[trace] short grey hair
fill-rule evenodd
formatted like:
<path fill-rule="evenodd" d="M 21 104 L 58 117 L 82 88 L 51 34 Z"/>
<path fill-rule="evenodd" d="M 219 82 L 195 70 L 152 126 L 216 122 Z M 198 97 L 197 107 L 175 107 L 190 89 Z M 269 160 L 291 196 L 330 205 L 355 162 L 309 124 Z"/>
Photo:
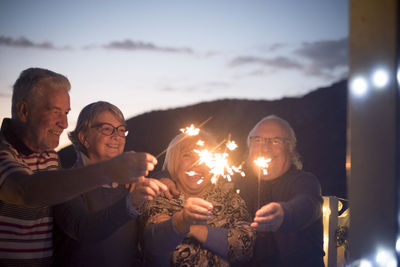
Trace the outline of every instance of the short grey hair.
<path fill-rule="evenodd" d="M 277 122 L 284 127 L 289 135 L 289 144 L 291 148 L 292 153 L 291 160 L 292 164 L 298 169 L 302 169 L 303 165 L 300 158 L 301 158 L 300 154 L 296 151 L 297 139 L 295 133 L 293 129 L 287 121 L 275 115 L 269 115 L 260 120 L 252 129 L 249 133 L 249 134 L 247 138 L 247 145 L 249 148 L 250 144 L 250 138 L 255 130 L 259 127 L 260 124 L 267 120 L 273 120 Z"/>
<path fill-rule="evenodd" d="M 119 108 L 112 104 L 108 102 L 104 101 L 100 101 L 89 104 L 82 109 L 78 117 L 78 120 L 75 129 L 68 134 L 69 138 L 73 144 L 76 150 L 87 154 L 86 148 L 80 141 L 78 137 L 79 132 L 85 133 L 89 130 L 93 123 L 96 118 L 96 116 L 105 111 L 109 111 L 123 124 L 125 124 L 125 119 L 123 114 Z"/>
<path fill-rule="evenodd" d="M 46 69 L 36 68 L 30 68 L 23 70 L 13 86 L 12 103 L 11 112 L 14 119 L 18 118 L 17 103 L 24 101 L 31 105 L 35 105 L 40 97 L 43 97 L 46 93 L 44 90 L 52 87 L 50 86 L 43 87 L 44 84 L 55 85 L 63 85 L 68 93 L 71 87 L 69 80 L 65 76 L 55 72 Z"/>

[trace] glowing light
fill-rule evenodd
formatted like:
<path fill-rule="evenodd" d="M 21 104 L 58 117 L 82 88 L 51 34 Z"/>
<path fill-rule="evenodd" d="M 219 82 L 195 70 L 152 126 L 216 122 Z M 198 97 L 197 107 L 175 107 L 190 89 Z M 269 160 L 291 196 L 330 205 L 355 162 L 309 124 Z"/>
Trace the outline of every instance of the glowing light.
<path fill-rule="evenodd" d="M 397 80 L 399 86 L 400 84 L 400 69 L 398 69 L 397 74 Z"/>
<path fill-rule="evenodd" d="M 358 77 L 353 79 L 350 85 L 351 90 L 355 95 L 360 96 L 364 95 L 367 91 L 368 87 L 367 81 L 362 77 Z"/>
<path fill-rule="evenodd" d="M 200 140 L 197 140 L 199 141 L 195 144 L 199 146 L 204 146 L 204 141 Z"/>
<path fill-rule="evenodd" d="M 372 80 L 374 85 L 379 88 L 385 87 L 388 84 L 389 80 L 389 75 L 387 71 L 383 69 L 379 69 L 375 71 L 372 76 Z"/>
<path fill-rule="evenodd" d="M 229 150 L 233 151 L 234 150 L 238 147 L 236 143 L 234 142 L 236 141 L 231 141 L 227 143 L 226 146 Z"/>
<path fill-rule="evenodd" d="M 268 174 L 267 169 L 269 165 L 267 164 L 272 160 L 269 158 L 265 159 L 264 157 L 258 157 L 255 161 L 254 159 L 254 163 L 263 171 L 263 175 L 267 175 Z"/>
<path fill-rule="evenodd" d="M 359 267 L 372 267 L 372 265 L 370 261 L 364 259 L 360 261 L 360 263 Z"/>
<path fill-rule="evenodd" d="M 236 192 L 238 194 L 240 194 L 240 189 L 237 189 Z"/>
<path fill-rule="evenodd" d="M 400 252 L 400 237 L 398 237 L 396 243 L 396 250 L 399 254 Z"/>
<path fill-rule="evenodd" d="M 194 136 L 199 134 L 200 129 L 199 128 L 195 128 L 193 124 L 192 124 L 188 127 L 180 129 L 181 132 L 190 136 Z"/>
<path fill-rule="evenodd" d="M 213 153 L 205 149 L 199 150 L 194 148 L 194 152 L 199 155 L 199 165 L 204 164 L 210 169 L 209 173 L 212 174 L 211 183 L 215 183 L 220 176 L 226 179 L 230 182 L 233 179 L 230 177 L 236 173 L 240 173 L 243 177 L 244 174 L 242 170 L 242 165 L 238 166 L 230 165 L 228 161 L 229 153 Z M 237 146 L 234 141 L 230 141 L 225 145 L 232 148 L 229 150 L 234 150 Z"/>
<path fill-rule="evenodd" d="M 389 250 L 380 249 L 377 253 L 375 261 L 381 266 L 396 266 L 396 259 L 395 258 Z M 394 263 L 395 265 L 393 265 Z"/>

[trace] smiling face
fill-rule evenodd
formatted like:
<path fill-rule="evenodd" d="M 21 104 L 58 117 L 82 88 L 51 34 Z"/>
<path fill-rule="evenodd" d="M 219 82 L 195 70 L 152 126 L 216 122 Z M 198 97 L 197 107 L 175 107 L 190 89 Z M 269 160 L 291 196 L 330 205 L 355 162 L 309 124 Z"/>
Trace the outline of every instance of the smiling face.
<path fill-rule="evenodd" d="M 24 139 L 25 144 L 34 152 L 42 152 L 49 149 L 53 149 L 57 147 L 59 143 L 59 138 L 62 133 L 68 126 L 67 116 L 70 110 L 70 98 L 67 90 L 68 89 L 61 85 L 54 85 L 46 84 L 42 87 L 51 86 L 52 88 L 47 90 L 45 87 L 43 96 L 37 97 L 37 101 L 29 105 L 25 103 L 26 111 L 24 118 L 28 130 Z"/>
<path fill-rule="evenodd" d="M 265 175 L 261 174 L 261 179 L 268 180 L 272 180 L 282 175 L 290 168 L 293 149 L 290 143 L 289 133 L 287 128 L 277 120 L 273 119 L 265 119 L 250 132 L 250 137 L 254 137 L 256 136 L 264 138 L 272 138 L 270 140 L 274 140 L 274 138 L 278 138 L 281 140 L 287 140 L 289 141 L 277 142 L 270 141 L 264 142 L 255 142 L 250 139 L 249 148 L 249 159 L 251 163 L 252 169 L 255 175 L 259 175 L 259 167 L 254 164 L 254 160 L 258 158 L 258 157 L 271 158 L 271 161 L 267 170 L 269 172 Z"/>
<path fill-rule="evenodd" d="M 122 153 L 126 142 L 125 136 L 120 136 L 115 130 L 111 136 L 104 135 L 100 127 L 90 127 L 85 133 L 79 132 L 78 134 L 80 141 L 85 147 L 87 151 L 87 155 L 92 162 L 96 162 L 110 159 Z M 93 126 L 97 125 L 101 125 L 105 123 L 109 124 L 116 128 L 124 124 L 124 122 L 119 120 L 114 114 L 109 111 L 103 111 L 96 116 L 92 123 Z"/>
<path fill-rule="evenodd" d="M 199 149 L 193 143 L 192 145 L 183 147 L 178 156 L 179 164 L 178 162 L 176 173 L 176 180 L 178 188 L 179 189 L 189 196 L 197 196 L 201 195 L 206 187 L 210 182 L 210 177 L 209 170 L 204 164 L 200 165 L 198 164 L 199 156 L 194 150 L 195 148 Z M 191 171 L 194 175 L 190 174 Z M 202 182 L 199 181 L 202 180 Z"/>

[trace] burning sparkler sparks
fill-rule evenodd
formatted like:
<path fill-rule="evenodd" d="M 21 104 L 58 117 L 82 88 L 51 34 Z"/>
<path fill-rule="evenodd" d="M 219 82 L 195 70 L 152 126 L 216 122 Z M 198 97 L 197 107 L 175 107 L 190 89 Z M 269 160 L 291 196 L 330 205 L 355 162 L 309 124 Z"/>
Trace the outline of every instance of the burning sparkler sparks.
<path fill-rule="evenodd" d="M 228 141 L 226 145 L 227 148 L 231 151 L 235 150 L 238 146 L 237 145 L 235 142 L 236 141 Z"/>
<path fill-rule="evenodd" d="M 199 141 L 195 144 L 199 146 L 204 146 L 204 144 L 205 142 L 201 140 L 197 140 Z"/>
<path fill-rule="evenodd" d="M 261 192 L 260 188 L 261 176 L 261 170 L 263 173 L 263 175 L 267 175 L 268 173 L 267 169 L 269 166 L 269 164 L 268 164 L 271 160 L 271 158 L 264 159 L 266 158 L 263 157 L 258 157 L 254 162 L 259 168 L 258 178 L 257 195 L 257 208 L 258 210 L 261 206 Z"/>
<path fill-rule="evenodd" d="M 260 169 L 261 171 L 262 169 L 263 175 L 267 175 L 268 173 L 267 169 L 269 165 L 268 163 L 271 161 L 271 158 L 264 159 L 266 158 L 263 157 L 258 157 L 254 162 Z"/>
<path fill-rule="evenodd" d="M 180 129 L 181 132 L 190 136 L 194 136 L 199 134 L 200 130 L 199 128 L 194 128 L 196 127 L 192 124 L 188 127 Z"/>
<path fill-rule="evenodd" d="M 242 166 L 229 165 L 228 158 L 229 154 L 225 152 L 223 153 L 212 153 L 206 149 L 200 150 L 196 149 L 194 150 L 199 156 L 199 160 L 198 164 L 204 164 L 210 169 L 209 173 L 212 174 L 211 181 L 214 185 L 220 176 L 226 179 L 230 182 L 232 180 L 231 176 L 235 173 L 240 173 L 243 177 L 244 173 L 242 170 Z M 234 141 L 231 141 L 226 144 L 230 146 L 229 150 L 234 150 L 237 146 Z"/>

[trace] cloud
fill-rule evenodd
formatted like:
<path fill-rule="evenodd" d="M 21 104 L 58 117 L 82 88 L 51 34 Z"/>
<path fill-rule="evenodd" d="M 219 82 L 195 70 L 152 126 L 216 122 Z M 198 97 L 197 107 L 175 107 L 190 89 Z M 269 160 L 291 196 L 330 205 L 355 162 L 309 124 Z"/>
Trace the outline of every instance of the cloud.
<path fill-rule="evenodd" d="M 279 50 L 288 46 L 288 44 L 282 43 L 274 43 L 265 47 L 262 47 L 261 50 L 265 52 L 273 52 Z"/>
<path fill-rule="evenodd" d="M 58 47 L 54 46 L 51 42 L 46 41 L 41 43 L 35 43 L 32 41 L 24 37 L 21 37 L 17 39 L 12 39 L 14 38 L 4 36 L 0 36 L 0 46 L 6 46 L 20 48 L 36 48 L 50 50 L 67 50 L 71 48 L 67 46 L 63 47 Z"/>
<path fill-rule="evenodd" d="M 343 68 L 347 68 L 348 58 L 348 37 L 337 40 L 323 40 L 310 43 L 311 42 L 306 42 L 302 44 L 300 48 L 294 51 L 294 53 L 307 59 L 311 62 L 307 67 L 306 73 L 311 75 L 320 76 L 329 76 L 330 72 L 336 69 Z"/>
<path fill-rule="evenodd" d="M 243 56 L 241 57 L 237 57 L 232 60 L 229 64 L 231 67 L 241 66 L 242 65 L 255 64 L 260 65 L 268 67 L 280 68 L 289 69 L 300 69 L 302 66 L 298 63 L 286 57 L 278 56 L 279 57 L 269 58 L 250 56 Z"/>
<path fill-rule="evenodd" d="M 160 52 L 175 53 L 183 53 L 192 54 L 193 50 L 189 48 L 183 48 L 165 47 L 157 46 L 151 43 L 142 42 L 140 41 L 137 42 L 127 39 L 123 41 L 113 41 L 108 44 L 103 46 L 104 48 L 109 49 L 115 49 L 132 51 L 139 50 L 156 51 Z"/>
<path fill-rule="evenodd" d="M 348 37 L 336 40 L 321 40 L 314 42 L 306 42 L 301 44 L 300 47 L 292 51 L 292 57 L 286 53 L 285 56 L 277 56 L 272 58 L 257 56 L 242 56 L 234 58 L 229 62 L 229 66 L 234 67 L 246 65 L 252 65 L 265 68 L 263 69 L 258 69 L 250 73 L 250 75 L 262 75 L 266 74 L 265 67 L 267 67 L 271 70 L 285 69 L 286 70 L 298 70 L 305 74 L 305 75 L 319 77 L 325 79 L 338 79 L 347 76 L 348 46 Z M 278 43 L 271 45 L 268 49 L 270 53 L 287 45 Z M 296 57 L 299 61 L 292 59 Z"/>

